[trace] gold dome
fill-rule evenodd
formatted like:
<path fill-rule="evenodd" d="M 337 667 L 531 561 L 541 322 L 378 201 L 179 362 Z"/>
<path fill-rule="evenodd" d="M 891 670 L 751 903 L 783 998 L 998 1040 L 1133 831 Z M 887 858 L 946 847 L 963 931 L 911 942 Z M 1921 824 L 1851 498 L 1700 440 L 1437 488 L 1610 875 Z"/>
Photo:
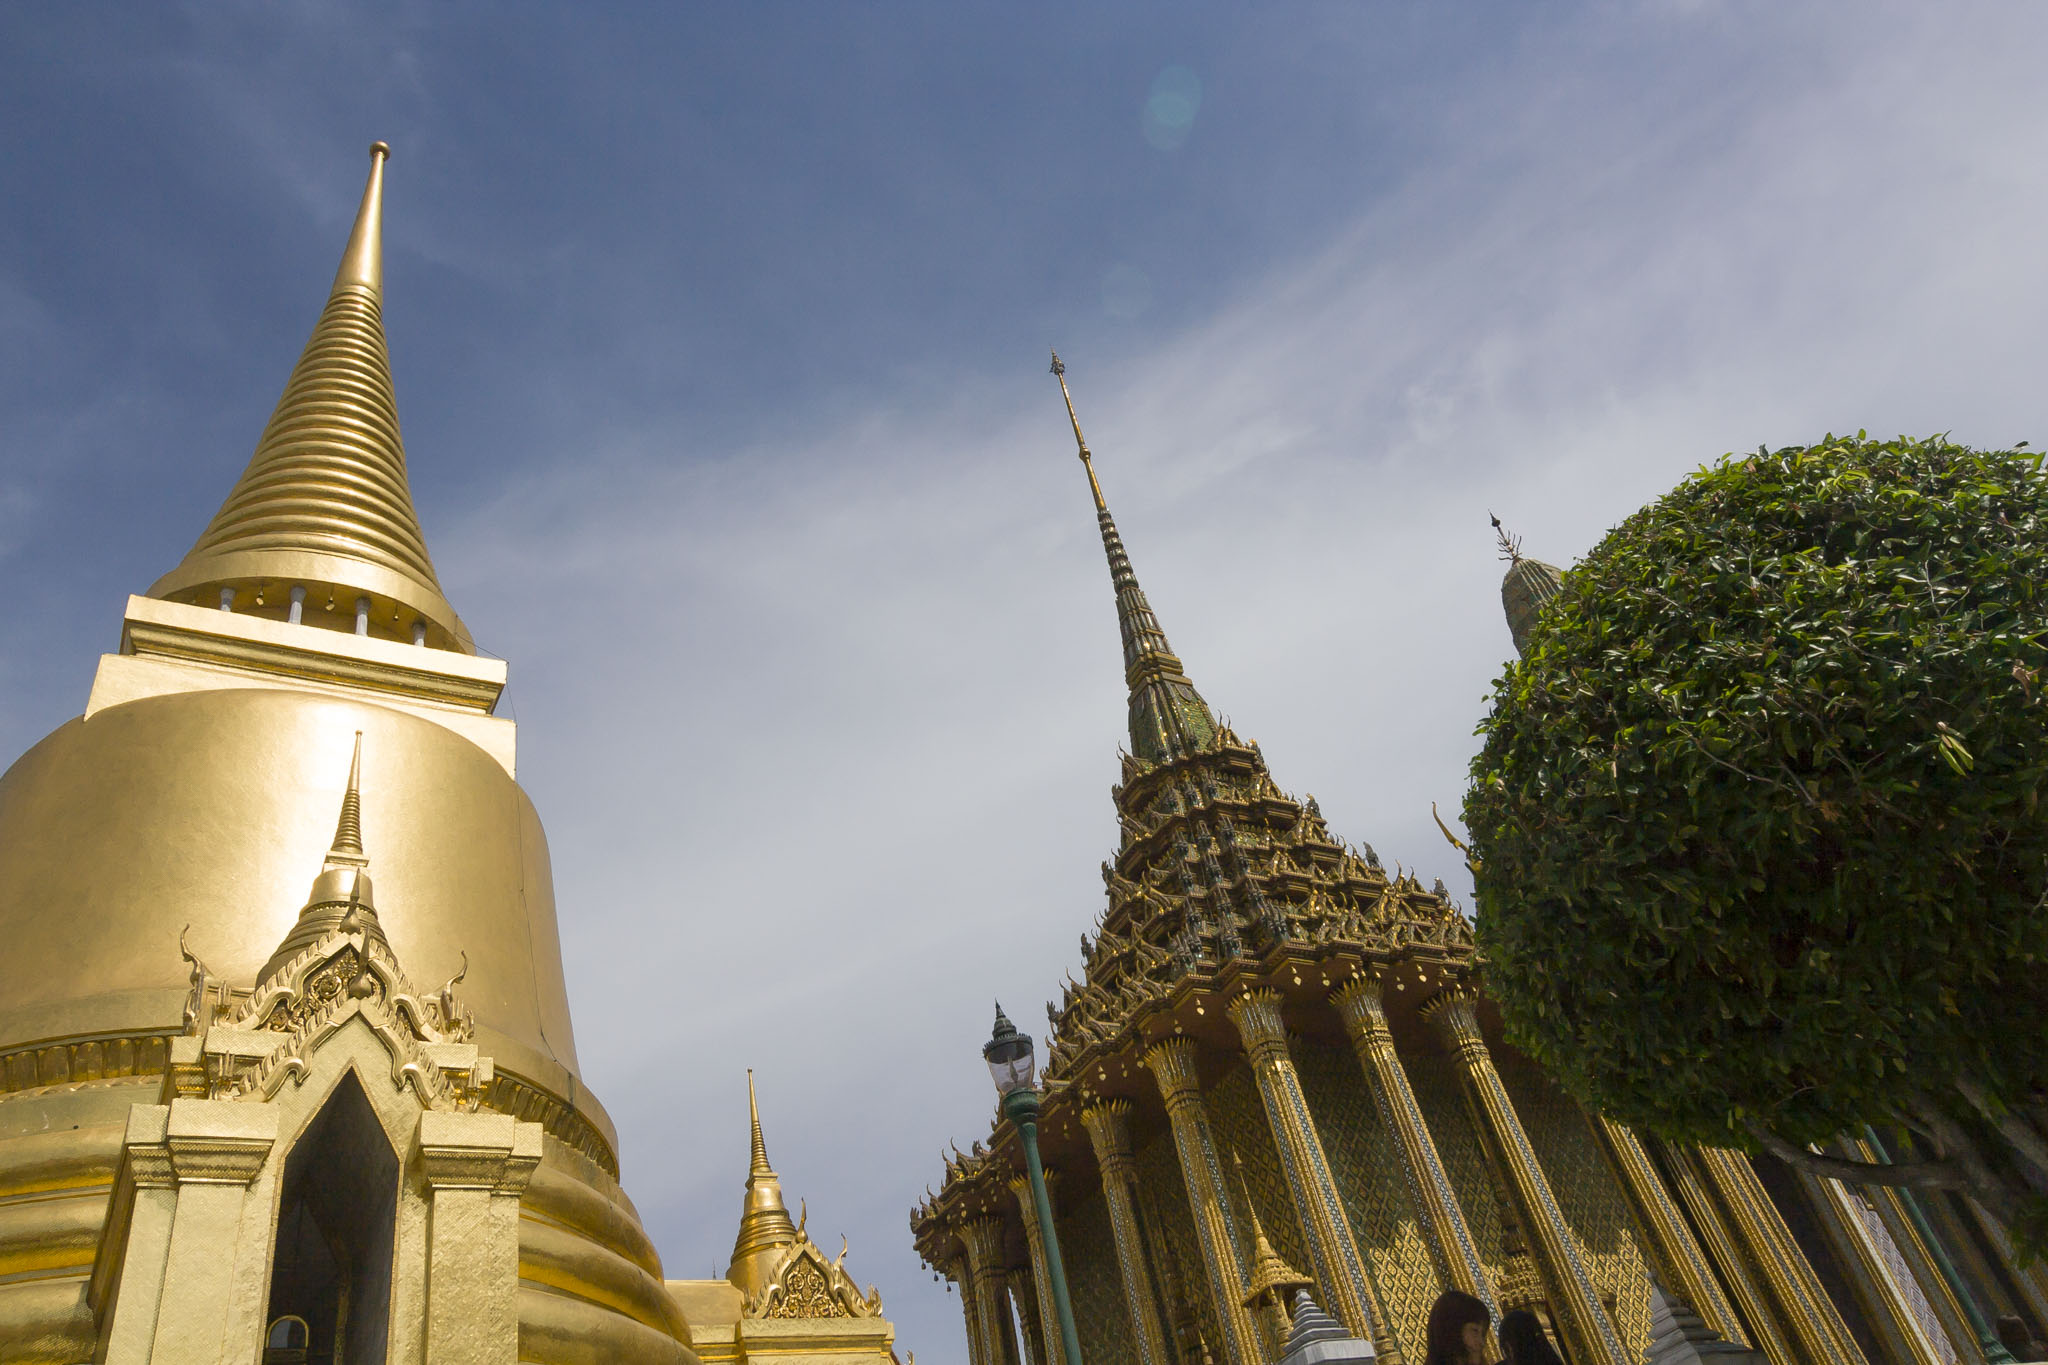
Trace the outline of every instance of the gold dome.
<path fill-rule="evenodd" d="M 360 828 L 375 874 L 378 915 L 395 951 L 424 979 L 451 976 L 469 959 L 463 993 L 500 1065 L 565 1098 L 582 1099 L 569 1075 L 576 1067 L 545 837 L 532 803 L 497 759 L 442 724 L 367 701 L 280 688 L 249 687 L 151 696 L 97 710 L 58 729 L 0 776 L 0 941 L 0 1051 L 33 1038 L 177 1028 L 189 983 L 178 949 L 178 930 L 219 979 L 247 988 L 292 929 L 332 841 L 355 732 L 363 731 Z"/>

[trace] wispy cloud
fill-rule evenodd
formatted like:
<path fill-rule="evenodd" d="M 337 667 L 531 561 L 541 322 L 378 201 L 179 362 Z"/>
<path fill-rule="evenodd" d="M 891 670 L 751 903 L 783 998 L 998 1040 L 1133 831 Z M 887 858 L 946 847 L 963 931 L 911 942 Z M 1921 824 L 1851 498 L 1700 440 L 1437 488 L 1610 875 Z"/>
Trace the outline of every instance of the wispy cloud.
<path fill-rule="evenodd" d="M 78 78 L 20 120 L 82 139 L 78 179 L 147 147 L 211 150 L 143 170 L 217 215 L 182 218 L 141 191 L 102 202 L 39 194 L 36 212 L 73 214 L 41 235 L 0 223 L 0 341 L 11 375 L 0 541 L 75 547 L 77 565 L 14 598 L 1 660 L 16 750 L 77 700 L 115 604 L 180 552 L 239 466 L 312 313 L 361 181 L 324 161 L 380 135 L 396 142 L 391 320 L 400 394 L 437 567 L 483 646 L 512 660 L 523 779 L 549 824 L 585 1079 L 620 1121 L 626 1179 L 676 1277 L 723 1269 L 746 1162 L 743 1066 L 756 1067 L 771 1152 L 823 1237 L 840 1229 L 921 1359 L 962 1359 L 958 1309 L 915 1265 L 903 1219 L 949 1139 L 979 1136 L 992 1105 L 976 1052 L 995 995 L 1031 1030 L 1099 910 L 1124 705 L 1107 575 L 1043 347 L 1060 345 L 1107 491 L 1155 607 L 1202 690 L 1349 839 L 1468 890 L 1427 809 L 1455 810 L 1488 685 L 1508 651 L 1486 511 L 1498 511 L 1539 556 L 1568 561 L 1629 511 L 1719 452 L 1855 427 L 2037 442 L 2048 139 L 2032 95 L 2047 16 L 2025 5 L 1825 7 L 1697 2 L 1244 11 L 1229 32 L 981 33 L 957 14 L 877 40 L 736 24 L 641 35 L 609 16 L 534 35 L 495 9 L 456 10 L 452 27 L 325 6 L 136 11 L 151 40 L 129 54 L 95 31 Z M 1173 65 L 1201 82 L 1195 121 L 1169 150 L 1143 139 L 1150 82 Z"/>
<path fill-rule="evenodd" d="M 1850 35 L 1791 25 L 1745 80 L 1687 108 L 1626 68 L 1632 23 L 1721 23 L 1711 5 L 1542 36 L 1436 130 L 1456 154 L 1420 168 L 1309 259 L 1280 262 L 1224 308 L 1148 350 L 1066 354 L 1104 482 L 1156 608 L 1209 700 L 1262 743 L 1283 785 L 1317 794 L 1337 831 L 1467 891 L 1428 818 L 1432 799 L 1454 811 L 1487 684 L 1508 651 L 1485 512 L 1497 509 L 1540 556 L 1570 560 L 1618 518 L 1722 450 L 1867 425 L 2009 444 L 2036 423 L 2033 329 L 2048 293 L 2035 261 L 2048 155 L 2009 12 L 1976 33 L 1910 24 Z M 1099 910 L 1122 703 L 1108 589 L 1056 390 L 1036 364 L 1000 381 L 963 375 L 948 406 L 889 404 L 680 472 L 662 454 L 689 430 L 636 430 L 476 511 L 442 555 L 481 639 L 513 658 L 528 783 L 547 798 L 586 1072 L 622 1121 L 628 1181 L 680 1275 L 723 1262 L 742 1173 L 741 1064 L 758 1068 L 774 1155 L 822 1228 L 854 1231 L 854 1268 L 883 1284 L 910 1346 L 941 1358 L 957 1348 L 957 1309 L 913 1268 L 902 1220 L 947 1139 L 977 1136 L 990 1108 L 974 1053 L 993 995 L 1034 1018 Z M 671 1162 L 648 1135 L 681 1126 L 703 1138 L 692 1161 Z M 1599 39 L 1603 66 L 1560 69 L 1558 48 Z"/>

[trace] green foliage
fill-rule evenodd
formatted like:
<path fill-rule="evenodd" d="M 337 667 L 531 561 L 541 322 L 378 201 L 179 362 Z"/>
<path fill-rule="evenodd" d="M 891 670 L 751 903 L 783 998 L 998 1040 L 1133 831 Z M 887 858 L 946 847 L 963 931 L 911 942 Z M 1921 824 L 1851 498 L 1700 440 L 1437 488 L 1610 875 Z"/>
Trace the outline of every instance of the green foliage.
<path fill-rule="evenodd" d="M 2024 1115 L 2048 1092 L 2048 912 L 2048 813 L 2039 808 L 2048 769 L 2048 483 L 2031 453 L 1974 451 L 1942 440 L 1874 442 L 1861 434 L 1808 447 L 1723 459 L 1612 530 L 1543 609 L 1524 658 L 1499 679 L 1464 810 L 1477 866 L 1479 944 L 1511 1037 L 1612 1117 L 1672 1137 L 1748 1146 L 1743 1124 L 1756 1121 L 1799 1144 L 1889 1118 L 1913 1091 L 1982 1132 L 1986 1117 L 1955 1098 L 1960 1077 Z"/>

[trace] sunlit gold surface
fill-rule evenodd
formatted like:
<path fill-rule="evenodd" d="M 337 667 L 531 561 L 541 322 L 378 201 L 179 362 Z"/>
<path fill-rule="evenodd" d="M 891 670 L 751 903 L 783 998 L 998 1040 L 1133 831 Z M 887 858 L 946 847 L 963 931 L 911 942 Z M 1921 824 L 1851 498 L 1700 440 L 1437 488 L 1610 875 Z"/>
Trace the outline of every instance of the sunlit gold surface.
<path fill-rule="evenodd" d="M 389 1358 L 459 1362 L 633 1361 L 689 1365 L 689 1326 L 617 1177 L 617 1135 L 577 1078 L 544 833 L 514 774 L 514 726 L 490 714 L 506 681 L 502 662 L 477 658 L 438 588 L 410 505 L 378 318 L 382 145 L 332 299 L 249 469 L 191 556 L 156 589 L 171 600 L 130 599 L 119 653 L 104 658 L 85 708 L 0 776 L 0 1184 L 0 1359 L 58 1364 L 249 1359 L 261 1334 L 284 1161 L 344 1075 L 357 1077 L 401 1169 L 389 1304 Z M 306 587 L 299 623 L 288 621 L 291 585 Z M 233 612 L 217 611 L 219 588 L 234 588 Z M 372 599 L 360 634 L 356 598 Z"/>
<path fill-rule="evenodd" d="M 176 940 L 185 924 L 193 947 L 223 979 L 251 983 L 291 928 L 331 840 L 355 730 L 365 732 L 362 827 L 376 858 L 377 897 L 385 930 L 402 959 L 424 975 L 453 974 L 467 953 L 466 997 L 503 1062 L 517 1072 L 539 1059 L 542 1085 L 574 1098 L 575 1050 L 562 972 L 545 836 L 532 803 L 492 757 L 438 725 L 382 706 L 280 690 L 213 690 L 139 700 L 67 723 L 0 776 L 0 902 L 0 1051 L 50 1037 L 177 1027 L 187 983 Z"/>
<path fill-rule="evenodd" d="M 182 564 L 153 585 L 150 595 L 211 605 L 222 588 L 235 590 L 237 608 L 286 615 L 292 585 L 307 587 L 309 612 L 337 610 L 352 623 L 358 596 L 369 597 L 372 632 L 407 639 L 415 621 L 425 623 L 427 644 L 473 653 L 469 634 L 443 596 L 412 504 L 382 322 L 382 210 L 385 146 L 372 148 L 372 166 L 357 219 L 325 308 L 245 471 Z"/>

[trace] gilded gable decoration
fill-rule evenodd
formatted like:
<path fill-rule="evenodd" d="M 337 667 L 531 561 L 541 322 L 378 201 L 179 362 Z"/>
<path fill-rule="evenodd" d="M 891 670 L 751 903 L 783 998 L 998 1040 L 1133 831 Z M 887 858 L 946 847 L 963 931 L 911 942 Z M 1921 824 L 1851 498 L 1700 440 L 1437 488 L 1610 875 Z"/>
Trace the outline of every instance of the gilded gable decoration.
<path fill-rule="evenodd" d="M 838 1257 L 830 1261 L 800 1227 L 797 1241 L 785 1249 L 782 1260 L 759 1293 L 748 1297 L 741 1316 L 751 1319 L 879 1318 L 882 1310 L 879 1293 L 871 1287 L 864 1295 L 842 1268 L 848 1250 L 844 1244 Z"/>

